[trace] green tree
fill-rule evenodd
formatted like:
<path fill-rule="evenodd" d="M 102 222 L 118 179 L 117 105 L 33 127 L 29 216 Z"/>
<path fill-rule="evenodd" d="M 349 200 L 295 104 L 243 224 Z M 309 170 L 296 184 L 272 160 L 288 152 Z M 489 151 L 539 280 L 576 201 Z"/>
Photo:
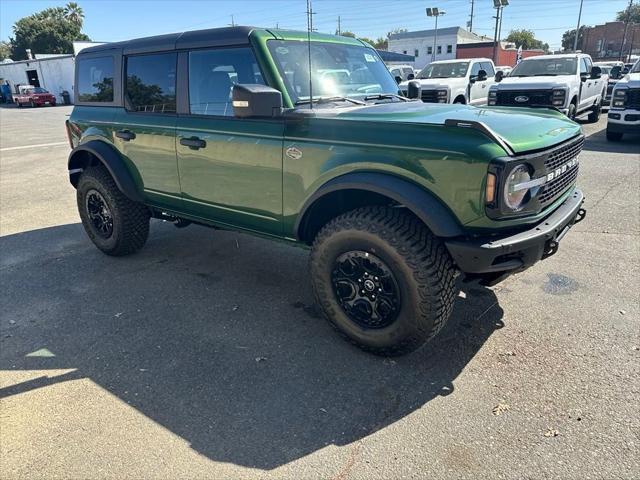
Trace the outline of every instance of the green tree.
<path fill-rule="evenodd" d="M 619 21 L 627 21 L 627 17 L 629 16 L 629 22 L 640 24 L 640 4 L 635 4 L 630 7 L 617 13 L 616 19 Z"/>
<path fill-rule="evenodd" d="M 358 37 L 352 32 L 348 31 L 344 31 L 339 34 L 342 36 L 354 38 L 358 38 L 358 39 L 370 44 L 376 49 L 385 50 L 388 48 L 388 42 L 386 38 L 380 37 L 376 40 L 371 39 L 366 37 Z M 336 36 L 338 33 L 336 30 Z"/>
<path fill-rule="evenodd" d="M 0 61 L 4 60 L 8 58 L 11 58 L 12 52 L 11 46 L 8 42 L 4 41 L 0 41 Z"/>
<path fill-rule="evenodd" d="M 73 53 L 73 41 L 89 41 L 89 37 L 81 32 L 83 15 L 81 8 L 70 2 L 66 7 L 49 8 L 18 20 L 13 27 L 14 37 L 10 38 L 11 47 L 14 60 L 22 60 L 27 58 L 26 49 L 30 49 L 34 53 Z"/>
<path fill-rule="evenodd" d="M 549 50 L 549 45 L 541 41 L 536 39 L 533 31 L 525 29 L 519 29 L 517 30 L 511 30 L 505 41 L 515 44 L 517 48 L 518 47 L 522 46 L 523 49 L 541 49 L 545 51 L 545 52 Z"/>
<path fill-rule="evenodd" d="M 565 51 L 569 50 L 573 50 L 576 32 L 576 29 L 572 29 L 567 31 L 563 34 L 562 41 L 562 46 Z M 580 29 L 578 38 L 577 49 L 580 50 L 582 49 L 582 43 L 585 31 L 590 27 L 582 25 Z"/>

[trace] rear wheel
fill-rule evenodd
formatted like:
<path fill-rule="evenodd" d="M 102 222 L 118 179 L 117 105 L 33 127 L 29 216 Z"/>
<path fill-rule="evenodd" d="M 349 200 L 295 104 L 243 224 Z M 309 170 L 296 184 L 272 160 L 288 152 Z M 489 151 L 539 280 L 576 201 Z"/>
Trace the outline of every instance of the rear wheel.
<path fill-rule="evenodd" d="M 87 235 L 100 250 L 109 255 L 116 256 L 126 255 L 135 252 L 145 244 L 148 236 L 150 215 L 148 210 L 144 205 L 131 201 L 119 190 L 112 177 L 104 167 L 91 167 L 82 173 L 77 188 L 77 203 L 81 219 Z"/>
<path fill-rule="evenodd" d="M 623 137 L 623 133 L 619 132 L 614 132 L 607 129 L 606 133 L 606 137 L 608 141 L 621 141 Z"/>
<path fill-rule="evenodd" d="M 592 123 L 594 123 L 598 122 L 601 114 L 602 104 L 602 100 L 600 100 L 593 108 L 592 110 L 588 116 L 588 121 Z"/>
<path fill-rule="evenodd" d="M 455 295 L 455 270 L 452 260 L 442 243 L 415 217 L 405 210 L 385 207 L 364 207 L 344 214 L 330 221 L 316 237 L 311 254 L 311 275 L 315 297 L 326 319 L 347 339 L 364 350 L 381 355 L 401 355 L 417 349 L 439 332 L 449 318 Z"/>

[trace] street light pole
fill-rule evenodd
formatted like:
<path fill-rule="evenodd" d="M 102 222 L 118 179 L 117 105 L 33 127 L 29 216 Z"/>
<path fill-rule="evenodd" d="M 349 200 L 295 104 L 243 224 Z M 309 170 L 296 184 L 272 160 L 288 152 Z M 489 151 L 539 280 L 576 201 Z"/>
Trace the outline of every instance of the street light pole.
<path fill-rule="evenodd" d="M 494 6 L 496 9 L 496 14 L 495 18 L 496 20 L 494 38 L 493 54 L 492 59 L 494 63 L 497 63 L 497 49 L 499 40 L 499 25 L 501 27 L 501 15 L 503 7 L 509 5 L 509 0 L 493 0 Z"/>
<path fill-rule="evenodd" d="M 578 20 L 575 36 L 573 50 L 574 52 L 577 51 L 577 47 L 579 34 L 580 30 L 581 16 L 583 5 L 583 0 L 580 1 L 580 6 Z"/>
<path fill-rule="evenodd" d="M 432 62 L 435 61 L 436 55 L 437 37 L 438 21 L 438 17 L 442 15 L 446 14 L 446 12 L 438 9 L 437 6 L 433 8 L 426 8 L 427 16 L 431 17 L 435 17 L 435 24 L 434 41 L 431 60 Z"/>

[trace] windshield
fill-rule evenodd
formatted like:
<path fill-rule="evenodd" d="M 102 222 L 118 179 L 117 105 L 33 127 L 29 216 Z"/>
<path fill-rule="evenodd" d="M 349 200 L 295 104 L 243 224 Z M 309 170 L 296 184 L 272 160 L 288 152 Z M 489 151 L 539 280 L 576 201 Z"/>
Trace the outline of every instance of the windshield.
<path fill-rule="evenodd" d="M 373 94 L 390 93 L 395 94 L 399 93 L 397 84 L 385 65 L 374 50 L 364 47 L 324 42 L 311 42 L 311 69 L 312 93 L 314 98 L 342 96 L 353 98 L 358 98 Z M 292 101 L 297 102 L 308 100 L 310 95 L 309 48 L 308 42 L 269 40 L 267 44 Z"/>
<path fill-rule="evenodd" d="M 45 89 L 40 87 L 36 87 L 31 90 L 34 93 L 47 93 L 49 92 Z"/>
<path fill-rule="evenodd" d="M 468 62 L 451 62 L 453 63 L 431 64 L 427 66 L 418 74 L 417 78 L 423 79 L 442 78 L 461 78 L 466 76 L 469 64 Z"/>
<path fill-rule="evenodd" d="M 528 59 L 519 63 L 513 70 L 510 75 L 511 77 L 522 76 L 539 76 L 572 75 L 576 74 L 577 68 L 577 58 L 545 58 L 543 59 Z"/>

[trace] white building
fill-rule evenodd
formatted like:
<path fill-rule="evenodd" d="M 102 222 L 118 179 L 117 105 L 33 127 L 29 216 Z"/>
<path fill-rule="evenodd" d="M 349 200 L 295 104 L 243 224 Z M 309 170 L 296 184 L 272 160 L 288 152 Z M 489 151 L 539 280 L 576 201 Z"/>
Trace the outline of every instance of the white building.
<path fill-rule="evenodd" d="M 417 69 L 421 69 L 432 61 L 435 33 L 434 29 L 410 32 L 394 33 L 389 35 L 388 42 L 388 51 L 415 56 L 414 67 Z M 435 52 L 435 60 L 456 59 L 456 48 L 457 44 L 484 42 L 487 41 L 487 37 L 482 37 L 463 29 L 459 27 L 438 28 Z"/>
<path fill-rule="evenodd" d="M 17 61 L 5 60 L 0 63 L 0 84 L 9 84 L 12 93 L 18 93 L 18 85 L 32 85 L 44 88 L 56 96 L 56 100 L 59 105 L 63 103 L 62 91 L 68 91 L 72 102 L 74 87 L 75 55 L 81 50 L 90 46 L 99 45 L 104 42 L 73 42 L 74 54 L 35 54 L 35 59 Z"/>

